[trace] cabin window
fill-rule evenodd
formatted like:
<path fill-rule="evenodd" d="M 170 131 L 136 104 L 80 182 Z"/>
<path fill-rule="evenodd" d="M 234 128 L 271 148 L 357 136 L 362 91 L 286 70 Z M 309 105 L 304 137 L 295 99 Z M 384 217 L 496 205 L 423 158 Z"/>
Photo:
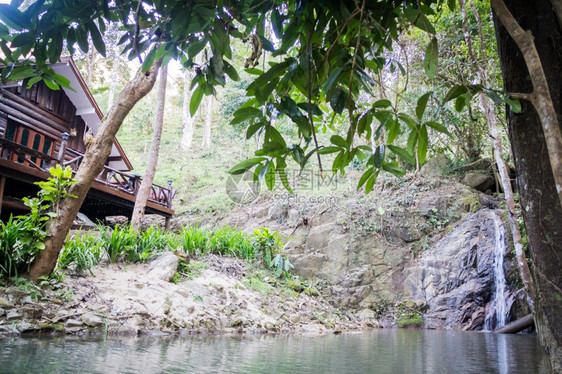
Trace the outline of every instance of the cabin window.
<path fill-rule="evenodd" d="M 15 136 L 16 132 L 16 127 L 14 123 L 9 122 L 7 125 L 5 134 L 5 138 L 8 140 L 14 141 Z"/>
<path fill-rule="evenodd" d="M 42 134 L 13 122 L 8 122 L 5 133 L 5 138 L 21 145 L 43 153 L 47 155 L 51 155 L 54 143 L 51 139 L 47 138 Z M 35 156 L 29 156 L 29 160 L 41 167 L 45 167 L 46 165 L 45 161 L 39 159 Z M 23 164 L 29 164 L 23 157 L 16 155 L 12 155 L 11 160 Z M 37 164 L 39 160 L 40 164 Z"/>

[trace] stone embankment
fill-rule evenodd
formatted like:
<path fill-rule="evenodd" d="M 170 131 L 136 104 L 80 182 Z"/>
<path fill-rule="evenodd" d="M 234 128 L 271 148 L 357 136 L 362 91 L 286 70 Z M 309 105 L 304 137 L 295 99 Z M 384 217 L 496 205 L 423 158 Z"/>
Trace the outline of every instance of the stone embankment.
<path fill-rule="evenodd" d="M 0 288 L 0 336 L 28 334 L 145 334 L 210 333 L 284 333 L 295 332 L 318 333 L 335 333 L 373 326 L 373 320 L 363 321 L 355 316 L 338 310 L 319 295 L 315 288 L 304 288 L 299 281 L 289 282 L 263 276 L 266 272 L 253 273 L 248 264 L 240 260 L 209 255 L 197 263 L 200 272 L 175 283 L 169 281 L 177 270 L 178 260 L 170 251 L 149 264 L 117 264 L 101 265 L 91 269 L 94 276 L 70 275 L 60 283 L 39 287 L 27 283 Z"/>

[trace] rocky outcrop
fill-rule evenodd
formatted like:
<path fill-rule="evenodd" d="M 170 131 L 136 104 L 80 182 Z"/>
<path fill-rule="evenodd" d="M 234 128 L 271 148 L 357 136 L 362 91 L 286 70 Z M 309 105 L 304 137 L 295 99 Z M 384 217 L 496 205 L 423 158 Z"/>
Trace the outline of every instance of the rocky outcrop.
<path fill-rule="evenodd" d="M 241 260 L 210 255 L 195 261 L 201 272 L 176 284 L 164 280 L 161 276 L 174 266 L 174 254 L 161 256 L 150 264 L 115 264 L 98 265 L 92 269 L 95 277 L 69 276 L 61 283 L 40 288 L 26 282 L 25 289 L 17 286 L 0 287 L 0 336 L 35 333 L 46 334 L 134 334 L 217 333 L 268 333 L 287 332 L 330 333 L 372 326 L 372 321 L 363 321 L 344 311 L 337 310 L 323 298 L 314 287 L 305 286 L 296 281 L 285 283 L 275 278 L 263 277 L 247 271 L 245 262 Z M 233 273 L 227 269 L 241 269 Z"/>
<path fill-rule="evenodd" d="M 472 214 L 439 241 L 428 251 L 415 261 L 414 265 L 405 269 L 404 294 L 415 300 L 426 300 L 428 311 L 423 315 L 427 328 L 450 328 L 470 330 L 481 330 L 490 307 L 494 289 L 494 256 L 496 249 L 496 230 L 494 224 L 495 211 L 484 209 Z"/>

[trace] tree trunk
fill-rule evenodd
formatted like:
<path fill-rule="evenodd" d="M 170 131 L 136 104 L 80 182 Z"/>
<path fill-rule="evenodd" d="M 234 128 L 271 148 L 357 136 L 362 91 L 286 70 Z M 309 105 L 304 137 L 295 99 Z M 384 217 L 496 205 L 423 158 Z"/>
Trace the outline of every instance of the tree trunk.
<path fill-rule="evenodd" d="M 516 257 L 520 276 L 525 288 L 526 293 L 529 306 L 534 312 L 534 289 L 523 245 L 522 236 L 517 221 L 514 196 L 507 167 L 503 158 L 503 153 L 501 140 L 498 133 L 498 128 L 496 116 L 496 109 L 494 104 L 491 100 L 487 98 L 483 91 L 479 91 L 479 100 L 487 120 L 489 132 L 492 142 L 493 152 L 503 190 L 506 203 L 508 221 L 516 253 Z M 464 0 L 459 0 L 459 4 L 461 9 L 463 19 L 462 26 L 469 56 L 473 64 L 477 69 L 481 83 L 486 87 L 491 87 L 489 75 L 487 54 L 484 45 L 484 37 L 481 19 L 477 9 L 472 0 L 472 10 L 477 20 L 479 35 L 481 42 L 480 59 L 478 59 L 472 45 L 472 39 L 468 29 L 468 18 L 466 5 Z"/>
<path fill-rule="evenodd" d="M 213 96 L 207 96 L 205 100 L 206 100 L 205 118 L 203 135 L 202 148 L 205 149 L 209 149 L 211 146 L 211 129 L 213 109 Z"/>
<path fill-rule="evenodd" d="M 167 74 L 167 64 L 161 68 L 160 74 L 160 78 L 158 86 L 157 107 L 155 116 L 153 133 L 150 151 L 145 174 L 143 178 L 138 192 L 136 197 L 136 201 L 134 206 L 132 220 L 132 226 L 136 228 L 140 228 L 142 219 L 144 218 L 144 212 L 154 179 L 158 160 L 163 124 L 166 94 Z"/>
<path fill-rule="evenodd" d="M 183 95 L 182 118 L 182 133 L 180 141 L 180 149 L 185 150 L 183 151 L 190 149 L 192 144 L 194 128 L 194 119 L 191 115 L 189 109 L 189 105 L 191 96 L 190 91 L 191 75 L 186 69 L 185 73 Z"/>
<path fill-rule="evenodd" d="M 115 90 L 117 83 L 117 74 L 119 63 L 119 47 L 116 45 L 114 49 L 112 72 L 109 90 L 108 97 L 107 111 L 109 111 L 111 107 L 112 107 L 114 102 Z"/>
<path fill-rule="evenodd" d="M 562 241 L 562 211 L 547 149 L 547 142 L 539 116 L 531 103 L 523 100 L 523 112 L 517 115 L 507 108 L 508 129 L 517 171 L 517 180 L 531 256 L 534 264 L 533 271 L 535 290 L 535 321 L 543 350 L 548 357 L 552 372 L 562 372 L 562 319 L 559 314 L 562 309 L 562 255 L 560 250 Z M 508 0 L 505 4 L 523 29 L 531 31 L 549 87 L 552 104 L 558 115 L 562 115 L 562 108 L 560 78 L 562 74 L 562 31 L 548 0 L 539 0 L 531 2 L 524 0 Z M 520 50 L 506 30 L 495 16 L 497 42 L 505 88 L 507 92 L 529 93 L 534 90 L 525 61 Z"/>
<path fill-rule="evenodd" d="M 532 32 L 523 30 L 512 15 L 502 0 L 490 0 L 499 20 L 513 39 L 519 48 L 525 60 L 529 75 L 533 85 L 533 90 L 530 94 L 517 92 L 509 94 L 513 98 L 518 98 L 529 100 L 533 105 L 540 118 L 545 139 L 545 144 L 547 148 L 551 169 L 553 174 L 560 205 L 562 206 L 562 133 L 558 118 L 558 114 L 555 110 L 548 83 L 541 60 L 534 42 L 534 37 Z"/>
<path fill-rule="evenodd" d="M 87 148 L 81 164 L 74 178 L 78 181 L 70 187 L 69 193 L 77 196 L 77 198 L 68 197 L 61 201 L 57 217 L 51 220 L 48 225 L 48 234 L 44 250 L 40 251 L 33 263 L 27 278 L 35 281 L 41 276 L 49 276 L 55 268 L 59 253 L 76 216 L 93 182 L 103 169 L 104 164 L 111 152 L 116 134 L 127 115 L 136 103 L 150 91 L 154 84 L 159 67 L 159 63 L 155 63 L 145 74 L 139 70 L 131 81 L 123 89 L 120 93 L 115 104 L 104 119 L 102 125 L 95 137 L 93 144 Z"/>

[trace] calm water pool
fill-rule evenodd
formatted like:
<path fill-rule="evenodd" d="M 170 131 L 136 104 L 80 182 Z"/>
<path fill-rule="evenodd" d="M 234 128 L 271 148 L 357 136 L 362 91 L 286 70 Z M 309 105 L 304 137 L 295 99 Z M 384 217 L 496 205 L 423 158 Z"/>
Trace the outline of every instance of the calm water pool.
<path fill-rule="evenodd" d="M 105 340 L 100 337 L 20 338 L 0 339 L 0 373 L 272 373 L 375 373 L 379 374 L 420 373 L 546 373 L 536 336 L 531 336 L 449 331 L 384 329 L 351 334 L 317 336 L 295 335 L 269 336 L 202 336 L 198 335 L 174 337 L 109 337 Z"/>

